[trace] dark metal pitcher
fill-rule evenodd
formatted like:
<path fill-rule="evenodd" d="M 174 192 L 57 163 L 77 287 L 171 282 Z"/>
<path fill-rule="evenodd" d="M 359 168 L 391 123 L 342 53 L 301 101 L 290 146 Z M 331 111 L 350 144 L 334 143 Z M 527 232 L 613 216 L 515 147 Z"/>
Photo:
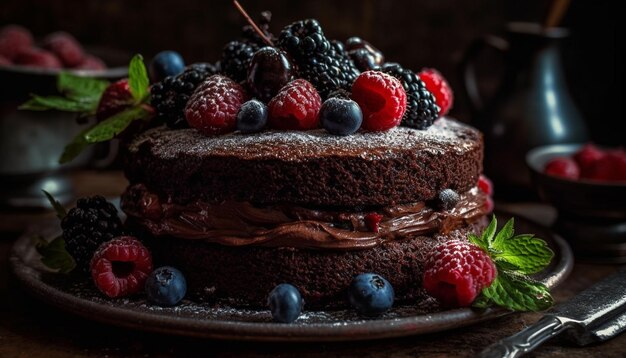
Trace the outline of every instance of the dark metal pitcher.
<path fill-rule="evenodd" d="M 496 184 L 498 194 L 511 198 L 524 196 L 529 192 L 530 176 L 524 160 L 526 152 L 535 147 L 548 144 L 587 142 L 588 138 L 586 126 L 578 109 L 570 96 L 564 78 L 559 51 L 559 43 L 568 36 L 568 30 L 561 28 L 545 29 L 538 24 L 526 23 L 509 23 L 505 38 L 488 35 L 475 41 L 466 53 L 462 66 L 465 89 L 472 105 L 474 124 L 485 134 L 485 172 Z M 499 86 L 492 97 L 484 101 L 481 95 L 474 65 L 477 57 L 487 48 L 492 48 L 501 53 L 504 61 L 504 73 Z"/>

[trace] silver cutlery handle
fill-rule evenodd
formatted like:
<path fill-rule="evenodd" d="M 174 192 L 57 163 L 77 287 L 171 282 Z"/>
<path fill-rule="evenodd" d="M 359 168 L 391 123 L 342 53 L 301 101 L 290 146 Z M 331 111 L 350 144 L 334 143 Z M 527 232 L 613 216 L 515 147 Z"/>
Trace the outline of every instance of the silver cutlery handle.
<path fill-rule="evenodd" d="M 502 357 L 510 358 L 519 357 L 531 351 L 537 347 L 543 342 L 563 332 L 566 328 L 557 317 L 551 315 L 543 317 L 533 325 L 510 337 L 503 339 L 492 345 L 480 353 L 478 357 L 485 358 L 498 358 Z"/>

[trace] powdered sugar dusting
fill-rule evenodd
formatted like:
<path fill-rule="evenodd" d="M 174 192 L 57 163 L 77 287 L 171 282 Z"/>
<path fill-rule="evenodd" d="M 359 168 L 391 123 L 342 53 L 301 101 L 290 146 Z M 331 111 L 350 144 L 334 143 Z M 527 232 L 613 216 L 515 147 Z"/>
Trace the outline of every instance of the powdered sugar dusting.
<path fill-rule="evenodd" d="M 451 119 L 441 118 L 427 130 L 420 130 L 404 127 L 397 127 L 385 132 L 360 132 L 344 137 L 332 135 L 321 129 L 306 131 L 266 131 L 254 134 L 243 134 L 236 132 L 220 136 L 206 137 L 193 129 L 171 130 L 157 128 L 146 132 L 131 146 L 131 150 L 137 150 L 141 144 L 149 140 L 152 145 L 152 151 L 163 159 L 176 158 L 183 154 L 191 155 L 238 156 L 253 159 L 273 159 L 297 161 L 328 156 L 353 156 L 368 159 L 374 159 L 393 156 L 397 150 L 405 150 L 426 151 L 434 155 L 448 153 L 451 149 L 461 154 L 471 150 L 479 145 L 480 134 L 476 129 Z"/>

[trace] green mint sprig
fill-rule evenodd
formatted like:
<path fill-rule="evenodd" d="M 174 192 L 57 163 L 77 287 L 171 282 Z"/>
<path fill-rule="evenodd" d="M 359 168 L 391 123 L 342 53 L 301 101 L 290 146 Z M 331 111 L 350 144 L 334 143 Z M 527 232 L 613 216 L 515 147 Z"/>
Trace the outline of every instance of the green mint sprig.
<path fill-rule="evenodd" d="M 37 236 L 33 238 L 36 250 L 41 256 L 41 262 L 47 267 L 61 273 L 69 273 L 76 267 L 76 263 L 72 256 L 67 251 L 65 247 L 65 242 L 61 234 L 49 242 L 40 236 Z M 46 191 L 42 190 L 44 194 L 56 212 L 58 218 L 61 220 L 67 215 L 65 208 Z"/>
<path fill-rule="evenodd" d="M 497 220 L 494 214 L 491 222 L 480 237 L 471 233 L 468 237 L 470 241 L 488 253 L 496 265 L 498 275 L 489 287 L 485 288 L 473 303 L 474 307 L 484 308 L 494 305 L 517 311 L 539 311 L 544 310 L 552 306 L 554 301 L 547 287 L 542 283 L 535 280 L 528 276 L 542 270 L 548 266 L 554 255 L 553 251 L 549 248 L 544 240 L 537 238 L 530 234 L 526 234 L 514 236 L 514 219 L 510 219 L 496 234 Z"/>
<path fill-rule="evenodd" d="M 77 76 L 67 72 L 61 72 L 57 78 L 57 90 L 64 96 L 49 96 L 45 97 L 32 94 L 31 99 L 20 106 L 19 109 L 24 110 L 42 111 L 47 110 L 56 110 L 79 113 L 83 115 L 95 115 L 100 97 L 110 82 L 104 80 L 92 78 Z"/>
<path fill-rule="evenodd" d="M 90 145 L 111 140 L 128 128 L 134 121 L 149 121 L 153 116 L 153 109 L 148 105 L 149 99 L 149 79 L 142 55 L 137 54 L 130 60 L 128 84 L 134 103 L 124 110 L 80 132 L 65 148 L 59 160 L 60 164 L 71 161 Z M 31 99 L 19 107 L 20 109 L 40 111 L 47 110 L 57 110 L 77 113 L 82 116 L 95 116 L 101 96 L 109 85 L 107 81 L 92 78 L 76 76 L 63 71 L 57 78 L 57 87 L 62 96 L 44 96 L 32 95 Z"/>

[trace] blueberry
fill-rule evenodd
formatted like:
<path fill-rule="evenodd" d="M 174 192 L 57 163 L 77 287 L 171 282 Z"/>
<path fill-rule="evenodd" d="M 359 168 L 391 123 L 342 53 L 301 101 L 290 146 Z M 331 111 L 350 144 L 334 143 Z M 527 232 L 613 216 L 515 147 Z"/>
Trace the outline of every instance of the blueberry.
<path fill-rule="evenodd" d="M 236 117 L 236 123 L 237 129 L 243 133 L 253 133 L 261 131 L 266 126 L 268 118 L 268 108 L 263 102 L 255 99 L 243 103 Z"/>
<path fill-rule="evenodd" d="M 145 288 L 148 299 L 152 302 L 160 306 L 173 306 L 179 303 L 185 296 L 187 288 L 186 280 L 182 273 L 177 269 L 169 266 L 165 266 L 155 269 L 149 276 L 145 284 Z"/>
<path fill-rule="evenodd" d="M 303 305 L 303 301 L 300 293 L 296 287 L 290 284 L 283 283 L 275 287 L 270 293 L 268 298 L 268 302 L 274 321 L 285 323 L 290 323 L 296 320 L 302 311 Z"/>
<path fill-rule="evenodd" d="M 438 193 L 438 206 L 442 209 L 449 210 L 455 207 L 459 201 L 460 197 L 458 193 L 451 189 L 445 189 Z"/>
<path fill-rule="evenodd" d="M 181 55 L 174 51 L 162 51 L 153 57 L 150 63 L 149 68 L 150 77 L 153 83 L 159 82 L 169 76 L 175 76 L 183 72 L 185 67 L 184 61 Z"/>
<path fill-rule="evenodd" d="M 379 275 L 372 273 L 366 273 L 355 276 L 351 283 L 349 291 L 349 298 L 350 302 L 357 310 L 361 314 L 367 316 L 377 316 L 387 311 L 392 307 L 394 300 L 394 291 L 392 286 L 386 279 Z"/>
<path fill-rule="evenodd" d="M 360 127 L 363 120 L 362 112 L 357 103 L 349 99 L 337 98 L 328 98 L 322 105 L 319 114 L 321 125 L 331 134 L 344 136 L 349 135 L 357 131 Z"/>

